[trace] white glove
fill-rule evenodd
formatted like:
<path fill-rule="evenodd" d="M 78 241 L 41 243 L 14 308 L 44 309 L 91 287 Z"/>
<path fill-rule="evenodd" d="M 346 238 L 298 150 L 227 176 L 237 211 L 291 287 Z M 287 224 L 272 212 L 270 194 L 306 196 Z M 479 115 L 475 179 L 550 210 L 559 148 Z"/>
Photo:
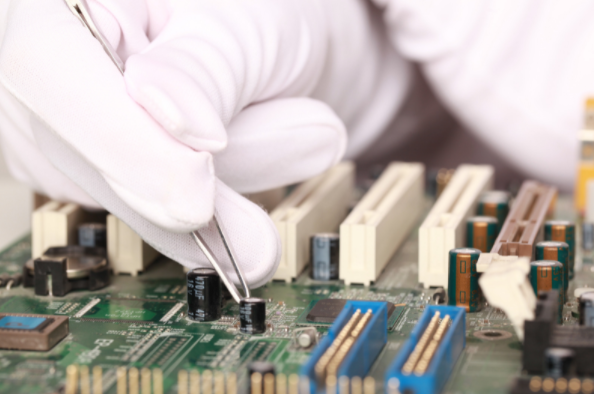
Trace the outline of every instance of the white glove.
<path fill-rule="evenodd" d="M 274 225 L 263 211 L 233 191 L 254 192 L 304 180 L 335 164 L 342 157 L 346 145 L 343 125 L 329 107 L 307 96 L 327 102 L 352 129 L 361 149 L 382 131 L 406 93 L 407 85 L 401 82 L 409 69 L 385 41 L 381 29 L 372 28 L 376 16 L 359 0 L 335 0 L 321 3 L 314 0 L 257 0 L 252 2 L 181 0 L 103 0 L 89 5 L 100 28 L 127 64 L 124 79 L 92 36 L 70 12 L 62 0 L 10 0 L 0 5 L 0 83 L 4 86 L 0 93 L 2 144 L 14 175 L 53 198 L 73 200 L 87 206 L 102 206 L 125 221 L 158 251 L 189 267 L 209 265 L 187 232 L 206 226 L 216 209 L 251 286 L 260 286 L 273 275 L 280 256 L 280 245 Z M 200 231 L 232 277 L 233 272 L 212 225 Z M 54 170 L 40 152 L 63 174 Z"/>
<path fill-rule="evenodd" d="M 421 63 L 425 74 L 440 98 L 460 120 L 485 143 L 527 175 L 559 185 L 569 191 L 573 186 L 578 155 L 577 131 L 583 127 L 583 108 L 585 97 L 594 95 L 594 28 L 588 18 L 594 11 L 594 2 L 582 0 L 567 2 L 550 0 L 500 1 L 478 0 L 373 0 L 376 4 L 384 9 L 384 18 L 390 29 L 395 46 L 408 59 Z"/>

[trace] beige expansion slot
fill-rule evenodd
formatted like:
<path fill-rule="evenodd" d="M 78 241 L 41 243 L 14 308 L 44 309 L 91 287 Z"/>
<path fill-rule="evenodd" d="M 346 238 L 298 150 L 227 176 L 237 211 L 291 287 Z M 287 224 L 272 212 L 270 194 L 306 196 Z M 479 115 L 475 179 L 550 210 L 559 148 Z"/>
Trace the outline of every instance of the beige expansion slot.
<path fill-rule="evenodd" d="M 381 176 L 340 226 L 340 279 L 344 280 L 346 284 L 357 283 L 368 285 L 376 280 L 386 264 L 417 222 L 423 210 L 424 196 L 424 165 L 417 163 L 392 163 L 385 170 Z"/>
<path fill-rule="evenodd" d="M 111 267 L 116 274 L 123 273 L 135 276 L 142 271 L 155 260 L 159 253 L 149 245 L 143 241 L 141 237 L 122 221 L 113 215 L 108 215 L 107 220 L 107 245 L 108 259 Z"/>
<path fill-rule="evenodd" d="M 309 260 L 310 248 L 310 237 L 317 233 L 336 231 L 347 213 L 350 202 L 351 204 L 354 185 L 355 167 L 353 163 L 343 162 L 314 178 L 303 183 L 280 204 L 270 215 L 278 230 L 282 241 L 282 250 L 281 261 L 273 279 L 282 280 L 289 282 L 301 273 Z"/>
<path fill-rule="evenodd" d="M 478 198 L 483 192 L 492 189 L 494 171 L 493 167 L 484 165 L 461 165 L 457 169 L 447 186 L 434 205 L 419 230 L 419 280 L 426 288 L 432 286 L 448 288 L 448 254 L 451 249 L 465 246 L 466 232 L 466 219 L 475 214 Z"/>
<path fill-rule="evenodd" d="M 85 217 L 85 213 L 81 207 L 72 203 L 65 203 L 54 201 L 49 201 L 33 212 L 32 217 L 32 258 L 39 258 L 49 247 L 75 245 L 78 239 L 77 227 L 82 223 Z"/>

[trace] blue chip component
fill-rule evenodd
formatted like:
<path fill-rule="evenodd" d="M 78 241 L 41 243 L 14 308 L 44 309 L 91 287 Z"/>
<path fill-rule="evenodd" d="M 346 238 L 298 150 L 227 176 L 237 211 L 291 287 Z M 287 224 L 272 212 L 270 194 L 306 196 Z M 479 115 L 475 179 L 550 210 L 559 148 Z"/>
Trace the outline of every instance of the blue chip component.
<path fill-rule="evenodd" d="M 338 316 L 326 335 L 314 350 L 306 364 L 302 367 L 300 375 L 309 379 L 310 394 L 325 393 L 324 382 L 319 382 L 316 376 L 315 367 L 326 351 L 332 345 L 343 328 L 359 309 L 362 315 L 371 310 L 372 316 L 340 364 L 336 374 L 337 377 L 346 376 L 350 378 L 356 376 L 365 377 L 381 351 L 387 342 L 388 320 L 388 307 L 386 302 L 358 301 L 347 301 L 342 311 Z"/>
<path fill-rule="evenodd" d="M 0 319 L 0 329 L 11 329 L 30 330 L 34 330 L 48 319 L 40 317 L 18 316 L 5 316 Z"/>
<path fill-rule="evenodd" d="M 390 387 L 397 387 L 401 393 L 407 390 L 415 394 L 436 394 L 442 391 L 452 372 L 457 361 L 465 346 L 465 308 L 450 306 L 440 306 L 428 305 L 411 334 L 409 339 L 405 343 L 386 373 L 385 382 L 386 393 L 390 392 Z M 437 347 L 424 373 L 418 374 L 414 372 L 407 374 L 403 372 L 403 368 L 420 341 L 436 312 L 440 314 L 439 319 L 449 316 L 451 320 L 451 324 Z"/>

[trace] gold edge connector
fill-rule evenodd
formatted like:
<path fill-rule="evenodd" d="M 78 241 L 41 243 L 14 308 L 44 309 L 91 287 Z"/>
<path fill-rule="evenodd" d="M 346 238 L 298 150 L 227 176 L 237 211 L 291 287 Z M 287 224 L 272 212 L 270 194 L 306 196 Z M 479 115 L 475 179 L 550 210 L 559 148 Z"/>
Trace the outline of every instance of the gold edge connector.
<path fill-rule="evenodd" d="M 417 364 L 423 353 L 430 341 L 430 340 L 438 326 L 440 319 L 440 313 L 436 312 L 430 321 L 421 338 L 415 347 L 407 360 L 404 365 L 402 369 L 402 373 L 406 375 L 411 374 L 414 370 Z"/>
<path fill-rule="evenodd" d="M 419 376 L 425 373 L 435 353 L 450 325 L 451 319 L 449 315 L 446 315 L 442 320 L 432 339 L 430 343 L 427 347 L 417 365 L 414 370 L 415 375 Z"/>

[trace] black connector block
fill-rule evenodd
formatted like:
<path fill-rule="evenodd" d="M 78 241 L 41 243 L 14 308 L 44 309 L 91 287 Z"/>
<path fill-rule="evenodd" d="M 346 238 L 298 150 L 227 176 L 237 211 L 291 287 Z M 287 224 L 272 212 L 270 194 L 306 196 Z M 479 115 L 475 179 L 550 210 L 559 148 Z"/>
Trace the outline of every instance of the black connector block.
<path fill-rule="evenodd" d="M 545 293 L 539 294 L 534 321 L 525 321 L 524 330 L 523 369 L 531 374 L 540 375 L 545 374 L 545 352 L 547 348 L 553 347 L 568 348 L 575 352 L 576 373 L 580 376 L 589 376 L 594 375 L 594 327 L 580 326 L 561 326 L 556 324 L 558 316 L 557 302 L 558 294 L 555 289 Z"/>

